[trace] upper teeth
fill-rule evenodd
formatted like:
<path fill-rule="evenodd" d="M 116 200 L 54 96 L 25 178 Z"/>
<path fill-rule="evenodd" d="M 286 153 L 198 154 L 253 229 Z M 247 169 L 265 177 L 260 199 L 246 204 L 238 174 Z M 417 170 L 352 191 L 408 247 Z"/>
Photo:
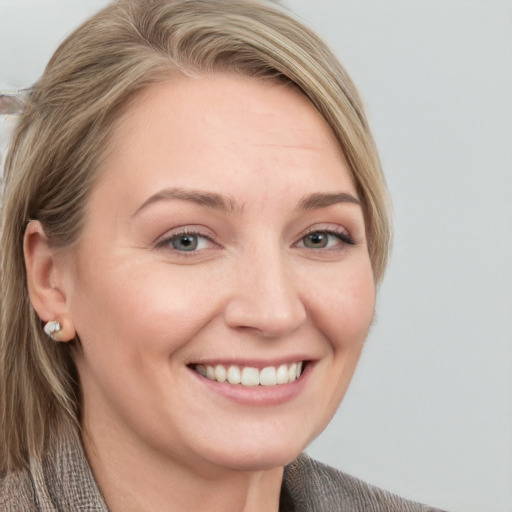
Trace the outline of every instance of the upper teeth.
<path fill-rule="evenodd" d="M 286 384 L 294 381 L 301 375 L 303 362 L 295 362 L 290 364 L 283 364 L 277 367 L 270 366 L 260 369 L 253 367 L 241 367 L 233 365 L 227 367 L 220 364 L 214 366 L 198 364 L 194 367 L 196 371 L 206 378 L 222 383 L 227 382 L 231 384 L 241 384 L 245 386 L 255 386 L 259 385 L 268 386 L 273 386 L 277 384 Z"/>

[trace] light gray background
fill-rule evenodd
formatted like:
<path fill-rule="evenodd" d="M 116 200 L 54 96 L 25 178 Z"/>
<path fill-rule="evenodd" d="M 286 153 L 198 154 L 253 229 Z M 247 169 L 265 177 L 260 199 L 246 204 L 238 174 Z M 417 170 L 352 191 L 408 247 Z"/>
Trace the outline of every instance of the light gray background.
<path fill-rule="evenodd" d="M 287 0 L 287 4 L 329 41 L 364 95 L 395 205 L 395 244 L 391 264 L 379 298 L 377 321 L 369 338 L 356 376 L 335 420 L 309 450 L 312 455 L 371 482 L 405 496 L 456 512 L 512 512 L 512 33 L 512 1 L 502 0 Z M 34 83 L 58 42 L 84 17 L 107 3 L 99 0 L 0 0 L 0 89 L 19 89 Z M 0 128 L 3 139 L 12 120 L 2 119 Z"/>

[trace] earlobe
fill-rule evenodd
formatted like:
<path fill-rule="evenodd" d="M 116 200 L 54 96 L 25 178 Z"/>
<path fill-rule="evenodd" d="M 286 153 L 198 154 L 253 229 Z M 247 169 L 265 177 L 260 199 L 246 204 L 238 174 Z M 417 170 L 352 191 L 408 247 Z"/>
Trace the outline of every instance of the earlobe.
<path fill-rule="evenodd" d="M 26 229 L 24 237 L 24 254 L 27 278 L 27 283 L 30 300 L 33 307 L 38 315 L 44 323 L 55 322 L 61 327 L 58 332 L 50 337 L 58 341 L 69 341 L 74 339 L 76 333 L 72 322 L 68 314 L 66 295 L 61 278 L 62 273 L 55 250 L 50 247 L 48 239 L 40 222 L 36 221 L 30 221 Z"/>

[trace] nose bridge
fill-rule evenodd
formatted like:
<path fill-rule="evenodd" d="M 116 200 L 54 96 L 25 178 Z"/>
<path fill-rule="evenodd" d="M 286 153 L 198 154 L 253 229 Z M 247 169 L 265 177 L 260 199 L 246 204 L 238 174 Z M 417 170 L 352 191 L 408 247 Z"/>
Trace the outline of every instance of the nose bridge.
<path fill-rule="evenodd" d="M 238 327 L 251 328 L 258 331 L 264 336 L 271 337 L 283 336 L 297 329 L 306 320 L 306 309 L 300 295 L 297 281 L 285 254 L 277 244 L 273 247 L 248 249 L 240 259 L 233 279 L 230 299 L 225 312 L 226 322 L 232 327 Z"/>

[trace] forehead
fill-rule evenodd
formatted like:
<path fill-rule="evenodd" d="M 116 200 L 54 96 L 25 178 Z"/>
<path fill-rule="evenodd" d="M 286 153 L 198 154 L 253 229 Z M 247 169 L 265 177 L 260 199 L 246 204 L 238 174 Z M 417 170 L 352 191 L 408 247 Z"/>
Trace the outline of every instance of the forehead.
<path fill-rule="evenodd" d="M 256 78 L 226 73 L 217 73 L 192 77 L 176 72 L 165 81 L 152 85 L 138 94 L 115 125 L 113 141 L 114 145 L 121 143 L 123 138 L 135 134 L 139 136 L 142 130 L 151 131 L 150 123 L 165 123 L 166 131 L 175 135 L 189 133 L 191 129 L 198 132 L 209 129 L 221 130 L 220 136 L 235 125 L 240 137 L 248 136 L 253 140 L 261 135 L 271 140 L 277 129 L 281 138 L 289 135 L 290 142 L 304 142 L 306 146 L 315 144 L 326 137 L 337 146 L 334 135 L 326 122 L 316 110 L 306 96 L 291 82 L 265 78 Z M 290 115 L 300 122 L 293 130 L 281 131 L 282 126 L 275 122 L 279 118 L 286 120 Z M 257 131 L 256 122 L 275 121 L 267 123 L 265 132 Z M 303 141 L 298 137 L 302 134 L 307 140 Z M 306 124 L 308 131 L 302 129 Z M 310 130 L 314 124 L 315 130 Z"/>
<path fill-rule="evenodd" d="M 153 189 L 166 186 L 191 186 L 197 188 L 207 187 L 223 193 L 230 187 L 236 194 L 236 184 L 246 187 L 263 179 L 275 181 L 280 176 L 289 181 L 311 181 L 313 174 L 316 182 L 333 182 L 330 187 L 352 192 L 354 188 L 344 157 L 329 126 L 308 100 L 297 88 L 281 82 L 224 74 L 190 77 L 179 74 L 142 92 L 132 103 L 115 125 L 104 156 L 100 181 L 116 181 L 118 187 L 127 178 L 138 180 L 141 189 Z"/>

